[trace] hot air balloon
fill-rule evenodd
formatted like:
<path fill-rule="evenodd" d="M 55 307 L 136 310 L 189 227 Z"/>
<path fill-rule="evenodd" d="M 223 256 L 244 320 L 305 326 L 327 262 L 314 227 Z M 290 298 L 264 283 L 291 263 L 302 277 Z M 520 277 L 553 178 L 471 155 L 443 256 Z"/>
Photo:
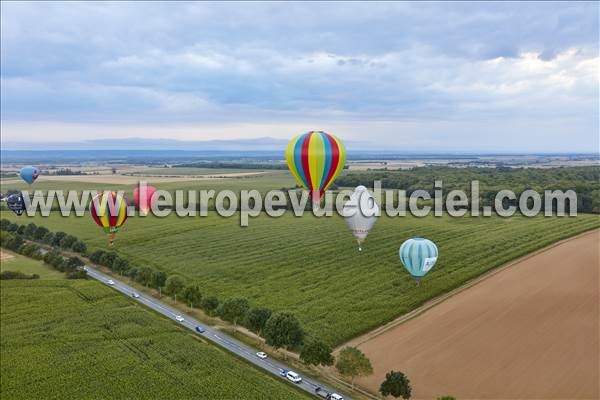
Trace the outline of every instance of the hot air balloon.
<path fill-rule="evenodd" d="M 127 218 L 127 210 L 128 202 L 124 195 L 114 192 L 106 191 L 106 192 L 96 195 L 92 200 L 90 207 L 91 214 L 96 224 L 103 228 L 107 234 L 109 239 L 109 245 L 112 247 L 115 235 L 126 220 Z"/>
<path fill-rule="evenodd" d="M 22 215 L 26 208 L 25 202 L 23 197 L 21 193 L 16 193 L 9 195 L 6 200 L 8 208 L 11 210 L 18 216 Z"/>
<path fill-rule="evenodd" d="M 345 161 L 345 149 L 342 141 L 338 138 L 322 131 L 312 131 L 296 137 L 289 142 L 286 152 L 286 158 L 288 167 L 298 183 L 303 187 L 308 190 L 312 198 L 314 206 L 317 207 L 320 199 L 324 192 L 335 179 L 344 167 Z"/>
<path fill-rule="evenodd" d="M 134 203 L 143 214 L 147 215 L 152 206 L 154 202 L 152 200 L 152 195 L 156 192 L 156 188 L 152 186 L 147 186 L 143 185 L 135 188 L 133 192 Z"/>
<path fill-rule="evenodd" d="M 400 260 L 406 269 L 419 284 L 420 279 L 428 273 L 432 269 L 436 262 L 439 254 L 437 246 L 430 240 L 422 238 L 411 238 L 406 241 L 400 246 L 399 253 Z"/>
<path fill-rule="evenodd" d="M 38 177 L 39 175 L 39 170 L 37 167 L 31 166 L 26 166 L 21 169 L 19 174 L 22 179 L 26 182 L 31 185 Z"/>
<path fill-rule="evenodd" d="M 344 205 L 342 211 L 342 216 L 358 242 L 359 251 L 362 251 L 361 245 L 374 225 L 379 214 L 380 210 L 374 199 L 365 186 L 358 186 L 348 201 Z"/>

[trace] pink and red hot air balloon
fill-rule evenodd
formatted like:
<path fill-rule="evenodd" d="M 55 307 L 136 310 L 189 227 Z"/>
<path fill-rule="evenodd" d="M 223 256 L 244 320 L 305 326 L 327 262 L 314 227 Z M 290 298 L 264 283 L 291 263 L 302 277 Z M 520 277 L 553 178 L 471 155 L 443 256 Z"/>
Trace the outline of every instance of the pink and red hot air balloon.
<path fill-rule="evenodd" d="M 133 190 L 133 195 L 134 203 L 138 208 L 143 215 L 147 215 L 156 201 L 152 198 L 157 189 L 152 186 L 141 185 Z"/>

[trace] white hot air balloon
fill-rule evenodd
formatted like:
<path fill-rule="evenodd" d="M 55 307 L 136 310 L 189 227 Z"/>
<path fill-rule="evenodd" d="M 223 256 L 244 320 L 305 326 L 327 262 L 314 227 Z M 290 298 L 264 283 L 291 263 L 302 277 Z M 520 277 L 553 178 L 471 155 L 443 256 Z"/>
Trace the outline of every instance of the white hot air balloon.
<path fill-rule="evenodd" d="M 359 247 L 359 251 L 362 251 L 361 245 L 374 225 L 380 213 L 380 209 L 372 195 L 365 186 L 358 186 L 350 198 L 344 205 L 342 211 L 342 216 L 358 242 Z"/>

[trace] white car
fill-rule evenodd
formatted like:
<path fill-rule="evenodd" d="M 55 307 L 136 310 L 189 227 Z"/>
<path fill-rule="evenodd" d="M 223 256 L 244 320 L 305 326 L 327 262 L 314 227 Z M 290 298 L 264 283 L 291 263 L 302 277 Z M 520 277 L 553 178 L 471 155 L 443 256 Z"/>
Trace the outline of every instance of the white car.
<path fill-rule="evenodd" d="M 267 358 L 267 354 L 264 352 L 258 352 L 257 351 L 256 356 L 261 359 L 265 359 Z"/>
<path fill-rule="evenodd" d="M 330 396 L 330 399 L 333 400 L 344 400 L 342 396 L 336 393 L 332 393 Z"/>
<path fill-rule="evenodd" d="M 175 319 L 179 322 L 184 322 L 184 318 L 181 316 L 180 315 L 176 315 Z"/>
<path fill-rule="evenodd" d="M 111 279 L 110 279 L 106 282 L 110 285 L 114 285 L 116 283 Z"/>
<path fill-rule="evenodd" d="M 300 376 L 300 375 L 293 371 L 288 371 L 286 375 L 286 378 L 294 383 L 299 383 L 303 380 L 302 379 Z"/>
<path fill-rule="evenodd" d="M 138 293 L 134 292 L 132 294 L 133 299 L 134 298 L 139 298 L 140 296 Z"/>

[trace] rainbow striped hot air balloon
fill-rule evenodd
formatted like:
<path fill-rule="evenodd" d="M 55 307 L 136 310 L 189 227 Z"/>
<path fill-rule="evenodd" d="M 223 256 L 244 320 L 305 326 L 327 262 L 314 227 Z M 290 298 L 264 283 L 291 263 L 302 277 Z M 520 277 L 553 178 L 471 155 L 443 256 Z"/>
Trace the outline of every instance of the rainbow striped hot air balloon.
<path fill-rule="evenodd" d="M 321 197 L 325 191 L 338 175 L 344 167 L 346 155 L 344 145 L 340 139 L 323 131 L 311 131 L 296 137 L 289 142 L 286 152 L 286 158 L 288 166 L 298 183 L 303 187 L 308 190 L 316 207 Z"/>
<path fill-rule="evenodd" d="M 402 263 L 406 269 L 417 282 L 431 270 L 435 264 L 439 254 L 437 246 L 430 240 L 422 238 L 411 238 L 404 242 L 399 249 L 399 256 Z"/>
<path fill-rule="evenodd" d="M 109 245 L 112 246 L 115 235 L 126 220 L 127 218 L 127 210 L 128 202 L 124 195 L 109 191 L 105 191 L 104 193 L 96 195 L 92 200 L 90 207 L 91 214 L 96 224 L 103 228 L 107 234 L 109 239 Z"/>

